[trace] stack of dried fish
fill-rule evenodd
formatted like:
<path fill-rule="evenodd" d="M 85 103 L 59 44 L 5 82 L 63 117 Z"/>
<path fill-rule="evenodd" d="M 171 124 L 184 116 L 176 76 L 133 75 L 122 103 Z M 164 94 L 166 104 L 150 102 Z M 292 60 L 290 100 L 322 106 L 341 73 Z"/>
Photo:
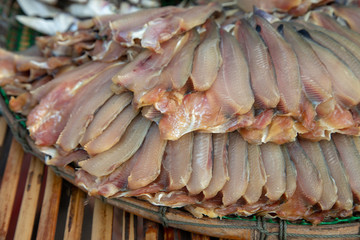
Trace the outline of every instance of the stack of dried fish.
<path fill-rule="evenodd" d="M 9 103 L 12 110 L 27 115 L 27 127 L 31 136 L 40 149 L 52 156 L 47 164 L 60 165 L 74 164 L 77 168 L 77 183 L 85 187 L 91 193 L 109 197 L 137 196 L 156 204 L 175 207 L 183 206 L 197 217 L 204 215 L 214 217 L 232 214 L 247 215 L 256 214 L 293 220 L 306 219 L 316 223 L 328 217 L 347 217 L 359 210 L 360 192 L 360 108 L 360 34 L 358 29 L 360 8 L 332 5 L 310 12 L 303 18 L 276 20 L 260 9 L 250 16 L 236 13 L 226 17 L 220 5 L 212 3 L 186 9 L 174 7 L 151 9 L 128 15 L 113 15 L 100 17 L 80 23 L 78 31 L 38 38 L 37 44 L 41 57 L 32 57 L 1 51 L 0 82 L 7 93 L 14 96 Z"/>

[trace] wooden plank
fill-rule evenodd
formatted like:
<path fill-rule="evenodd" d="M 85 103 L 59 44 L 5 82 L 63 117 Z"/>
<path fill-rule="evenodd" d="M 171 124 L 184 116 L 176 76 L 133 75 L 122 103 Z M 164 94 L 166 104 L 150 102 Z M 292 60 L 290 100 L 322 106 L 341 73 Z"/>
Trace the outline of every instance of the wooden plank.
<path fill-rule="evenodd" d="M 147 220 L 145 224 L 146 231 L 145 234 L 145 239 L 148 240 L 158 239 L 159 237 L 159 226 L 158 224 Z"/>
<path fill-rule="evenodd" d="M 136 226 L 136 239 L 139 240 L 144 240 L 145 235 L 144 234 L 144 218 L 140 217 L 141 216 L 136 216 L 137 221 L 135 222 L 137 223 Z"/>
<path fill-rule="evenodd" d="M 129 240 L 135 240 L 135 233 L 134 218 L 134 214 L 130 214 L 129 223 Z"/>
<path fill-rule="evenodd" d="M 37 234 L 37 240 L 49 240 L 55 238 L 56 227 L 58 214 L 61 195 L 62 179 L 54 173 L 54 171 L 49 167 L 47 170 L 47 174 L 45 191 L 41 211 L 38 229 Z"/>
<path fill-rule="evenodd" d="M 7 124 L 4 118 L 5 117 L 0 117 L 0 146 L 2 146 L 3 145 L 6 134 L 7 128 Z"/>
<path fill-rule="evenodd" d="M 22 148 L 20 144 L 13 139 L 9 153 L 1 186 L 0 191 L 0 239 L 2 240 L 6 238 L 7 233 L 9 226 L 11 215 L 12 210 L 19 180 L 21 168 L 23 160 L 24 153 Z"/>
<path fill-rule="evenodd" d="M 67 216 L 64 235 L 64 240 L 74 240 L 81 239 L 82 225 L 83 218 L 84 212 L 85 193 L 79 189 L 75 187 L 73 187 L 70 199 Z"/>
<path fill-rule="evenodd" d="M 25 187 L 24 193 L 21 204 L 20 211 L 16 227 L 15 235 L 14 239 L 20 239 L 22 240 L 31 239 L 37 207 L 42 180 L 44 168 L 44 164 L 40 160 L 35 157 L 31 157 L 30 164 Z"/>
<path fill-rule="evenodd" d="M 95 204 L 93 218 L 92 230 L 91 239 L 95 240 L 99 239 L 106 240 L 111 240 L 112 238 L 113 213 L 113 206 L 110 205 L 105 203 L 98 199 L 95 199 Z"/>
<path fill-rule="evenodd" d="M 210 240 L 210 237 L 204 235 L 200 235 L 198 234 L 192 233 L 191 238 L 193 240 Z"/>

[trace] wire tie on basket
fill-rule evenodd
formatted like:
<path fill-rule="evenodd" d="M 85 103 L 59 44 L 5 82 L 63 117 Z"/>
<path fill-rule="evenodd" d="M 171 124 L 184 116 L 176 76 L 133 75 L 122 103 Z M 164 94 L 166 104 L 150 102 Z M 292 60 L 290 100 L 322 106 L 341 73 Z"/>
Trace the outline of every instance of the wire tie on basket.
<path fill-rule="evenodd" d="M 282 240 L 286 240 L 287 238 L 287 222 L 284 220 L 280 220 L 279 229 L 279 239 Z"/>
<path fill-rule="evenodd" d="M 167 207 L 163 206 L 160 206 L 159 209 L 160 219 L 161 223 L 164 227 L 168 227 L 168 220 L 166 216 Z"/>

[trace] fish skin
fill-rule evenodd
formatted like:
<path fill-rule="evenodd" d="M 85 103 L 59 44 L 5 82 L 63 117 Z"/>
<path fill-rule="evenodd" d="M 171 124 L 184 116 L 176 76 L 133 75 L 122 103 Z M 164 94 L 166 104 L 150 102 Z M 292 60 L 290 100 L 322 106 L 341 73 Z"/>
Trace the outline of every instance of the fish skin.
<path fill-rule="evenodd" d="M 97 21 L 100 29 L 105 22 L 105 25 L 109 24 L 112 34 L 114 40 L 121 43 L 121 44 L 129 47 L 135 44 L 134 41 L 137 38 L 141 38 L 144 33 L 144 27 L 146 27 L 146 23 L 154 19 L 179 11 L 183 11 L 184 10 L 174 7 L 169 7 L 150 9 L 133 13 L 121 15 L 118 19 L 114 18 L 104 19 L 107 21 Z"/>
<path fill-rule="evenodd" d="M 260 34 L 265 43 L 268 47 L 271 59 L 274 65 L 278 87 L 280 94 L 280 102 L 278 107 L 281 111 L 295 117 L 299 116 L 300 112 L 300 103 L 302 90 L 298 62 L 295 53 L 291 47 L 273 27 L 266 20 L 259 16 L 254 15 L 256 23 L 260 28 Z"/>
<path fill-rule="evenodd" d="M 227 149 L 228 145 L 228 133 L 221 133 L 212 135 L 213 145 L 213 172 L 211 180 L 208 187 L 203 190 L 204 199 L 209 199 L 215 197 L 218 192 L 223 188 L 225 184 L 229 179 L 228 171 L 227 167 L 228 159 L 228 153 Z"/>
<path fill-rule="evenodd" d="M 108 150 L 94 156 L 86 160 L 79 163 L 79 164 L 84 170 L 97 177 L 99 177 L 107 175 L 114 171 L 114 170 L 133 156 L 140 147 L 146 135 L 152 122 L 144 118 L 140 115 L 131 122 L 126 131 L 118 143 Z"/>
<path fill-rule="evenodd" d="M 100 135 L 88 142 L 83 146 L 88 153 L 93 156 L 100 153 L 108 150 L 116 144 L 121 138 L 125 132 L 127 128 L 131 122 L 138 114 L 138 110 L 134 109 L 132 105 L 128 105 L 112 122 Z"/>
<path fill-rule="evenodd" d="M 331 175 L 334 179 L 338 190 L 337 195 L 338 193 L 338 198 L 336 202 L 336 207 L 342 209 L 348 210 L 352 209 L 353 205 L 353 196 L 349 182 L 348 176 L 344 168 L 344 166 L 339 156 L 333 141 L 320 141 L 319 143 L 330 171 Z"/>
<path fill-rule="evenodd" d="M 137 154 L 138 159 L 131 172 L 128 178 L 128 189 L 138 189 L 147 185 L 153 182 L 159 176 L 161 168 L 161 164 L 163 156 L 167 142 L 166 140 L 161 139 L 159 130 L 156 124 L 154 122 L 149 130 L 143 143 L 138 155 Z"/>
<path fill-rule="evenodd" d="M 132 95 L 129 91 L 120 95 L 114 95 L 106 102 L 99 109 L 96 113 L 93 119 L 89 124 L 80 142 L 81 145 L 83 146 L 100 135 L 114 120 L 130 103 L 132 99 Z"/>
<path fill-rule="evenodd" d="M 336 148 L 339 153 L 340 158 L 343 164 L 349 178 L 349 182 L 355 199 L 360 200 L 360 175 L 358 174 L 360 169 L 360 155 L 353 140 L 351 136 L 348 136 L 340 134 L 332 134 L 332 138 L 335 144 Z"/>
<path fill-rule="evenodd" d="M 272 201 L 277 201 L 285 193 L 286 189 L 286 179 L 285 166 L 285 162 L 280 146 L 276 144 L 272 143 L 268 143 L 260 145 L 261 153 L 267 178 L 267 181 L 264 186 L 266 192 L 265 195 L 268 199 Z"/>
<path fill-rule="evenodd" d="M 297 173 L 297 177 L 298 185 L 304 197 L 308 200 L 310 204 L 314 204 L 318 203 L 322 195 L 323 189 L 323 182 L 319 172 L 315 166 L 309 158 L 298 142 L 287 143 L 286 145 L 291 159 L 294 163 L 296 167 Z"/>
<path fill-rule="evenodd" d="M 100 73 L 98 77 L 89 83 L 83 91 L 77 94 L 76 102 L 72 110 L 65 126 L 63 130 L 60 134 L 56 142 L 63 150 L 69 152 L 76 148 L 80 142 L 85 132 L 87 127 L 93 119 L 95 113 L 113 94 L 110 88 L 112 83 L 111 79 L 113 75 L 123 67 L 123 64 L 115 64 L 104 71 Z M 96 96 L 98 97 L 91 97 Z"/>
<path fill-rule="evenodd" d="M 359 33 L 360 33 L 360 26 L 359 28 L 360 22 L 360 13 L 359 8 L 355 8 L 350 6 L 342 6 L 337 5 L 332 7 L 332 10 L 333 8 L 335 14 L 346 20 L 351 29 Z"/>
<path fill-rule="evenodd" d="M 286 176 L 286 189 L 285 194 L 284 192 L 286 198 L 289 199 L 292 197 L 296 190 L 297 186 L 297 172 L 294 164 L 291 160 L 287 149 L 283 144 L 281 147 L 285 162 L 286 170 L 285 168 Z"/>
<path fill-rule="evenodd" d="M 260 198 L 262 194 L 263 190 L 263 186 L 267 183 L 267 178 L 264 165 L 261 154 L 260 146 L 248 144 L 247 148 L 248 154 L 248 162 L 250 170 L 249 173 L 249 181 L 247 189 L 243 197 L 247 202 L 249 204 L 253 204 L 257 202 Z"/>
<path fill-rule="evenodd" d="M 330 210 L 336 202 L 338 197 L 337 192 L 338 190 L 334 180 L 330 174 L 324 155 L 318 143 L 299 139 L 299 142 L 303 149 L 315 166 L 319 172 L 324 185 L 323 186 L 323 191 L 320 199 L 318 203 L 323 210 Z"/>
<path fill-rule="evenodd" d="M 154 53 L 149 50 L 144 50 L 136 56 L 134 60 L 125 65 L 118 73 L 114 75 L 113 82 L 126 88 L 134 93 L 134 104 L 139 108 L 144 105 L 146 105 L 146 103 L 141 104 L 140 101 L 145 94 L 150 91 L 159 84 L 160 79 L 159 77 L 163 69 L 168 65 L 172 58 L 183 44 L 185 42 L 188 40 L 188 34 L 178 36 L 163 44 L 163 52 L 158 54 Z"/>
<path fill-rule="evenodd" d="M 301 21 L 297 21 L 295 22 L 291 22 L 291 25 L 297 29 L 298 30 L 304 29 L 308 31 L 308 30 L 320 32 L 325 34 L 331 38 L 339 43 L 359 60 L 360 60 L 360 46 L 355 43 L 348 38 L 338 33 L 319 26 L 313 24 L 313 23 Z"/>
<path fill-rule="evenodd" d="M 177 34 L 188 31 L 189 30 L 204 23 L 210 16 L 216 12 L 221 12 L 222 10 L 221 5 L 214 3 L 208 3 L 210 4 L 199 6 L 195 6 L 191 8 L 180 10 L 174 11 L 174 13 L 164 17 L 157 18 L 147 23 L 142 37 L 141 42 L 142 47 L 150 49 L 158 53 L 162 51 L 160 44 L 172 38 Z"/>
<path fill-rule="evenodd" d="M 315 52 L 319 58 L 324 64 L 332 77 L 331 79 L 334 93 L 334 95 L 341 104 L 346 107 L 351 107 L 357 105 L 360 101 L 360 82 L 354 74 L 340 59 L 327 49 L 323 47 L 312 41 L 308 41 Z"/>
<path fill-rule="evenodd" d="M 229 181 L 227 181 L 222 190 L 223 195 L 222 200 L 224 206 L 228 206 L 237 202 L 245 193 L 248 186 L 249 178 L 249 169 L 247 149 L 247 143 L 243 139 L 239 133 L 235 132 L 229 134 L 229 140 L 228 155 L 229 153 L 228 165 Z"/>
<path fill-rule="evenodd" d="M 165 151 L 165 157 L 162 163 L 164 169 L 167 173 L 169 181 L 167 188 L 166 186 L 167 191 L 171 191 L 178 190 L 184 187 L 188 182 L 190 178 L 192 171 L 192 158 L 194 139 L 194 133 L 191 132 L 183 136 L 175 141 L 168 141 Z"/>
<path fill-rule="evenodd" d="M 320 60 L 314 51 L 306 40 L 301 37 L 292 27 L 285 23 L 281 23 L 283 24 L 283 34 L 286 41 L 290 43 L 296 54 L 299 65 L 301 82 L 302 82 L 307 98 L 315 105 L 328 101 L 332 96 L 332 86 L 331 81 L 328 81 L 331 77 L 328 71 L 324 65 Z"/>
<path fill-rule="evenodd" d="M 188 190 L 190 195 L 194 195 L 198 194 L 206 188 L 209 184 L 211 180 L 212 176 L 213 161 L 212 150 L 212 133 L 198 133 L 198 132 L 194 134 L 194 141 L 192 155 L 192 172 L 189 180 L 186 186 L 187 190 Z"/>
<path fill-rule="evenodd" d="M 185 44 L 183 48 L 176 54 L 170 62 L 168 66 L 162 71 L 160 78 L 165 77 L 170 78 L 172 83 L 172 89 L 179 89 L 183 88 L 187 81 L 191 73 L 193 66 L 193 60 L 195 48 L 199 45 L 200 41 L 200 37 L 197 31 L 195 29 L 190 31 L 189 41 Z"/>
<path fill-rule="evenodd" d="M 250 83 L 250 76 L 248 66 L 244 55 L 237 40 L 230 34 L 223 30 L 220 31 L 221 39 L 220 47 L 223 60 L 223 63 L 218 72 L 217 78 L 212 86 L 206 93 L 209 103 L 214 106 L 219 105 L 222 113 L 232 117 L 236 114 L 244 114 L 250 111 L 254 103 L 254 98 Z"/>
<path fill-rule="evenodd" d="M 276 108 L 280 100 L 280 95 L 276 80 L 274 68 L 267 48 L 263 41 L 256 31 L 250 25 L 245 19 L 242 19 L 237 22 L 234 30 L 234 34 L 241 46 L 247 60 L 250 72 L 251 80 L 251 85 L 254 93 L 256 105 L 266 109 L 271 108 Z"/>
<path fill-rule="evenodd" d="M 311 14 L 311 19 L 309 19 L 317 25 L 339 34 L 349 39 L 353 42 L 359 46 L 360 46 L 360 34 L 352 30 L 341 25 L 334 19 L 325 13 L 324 13 L 317 11 L 313 11 Z"/>
<path fill-rule="evenodd" d="M 70 114 L 76 102 L 75 100 L 78 95 L 79 91 L 84 91 L 84 87 L 99 76 L 102 72 L 101 69 L 111 66 L 110 64 L 100 63 L 95 63 L 93 64 L 88 64 L 73 71 L 63 74 L 46 84 L 36 93 L 35 94 L 34 98 L 40 97 L 41 99 L 39 103 L 28 115 L 26 124 L 31 136 L 37 145 L 45 146 L 49 146 L 55 143 L 66 124 L 66 121 Z M 85 72 L 84 73 L 85 69 L 89 71 Z"/>
<path fill-rule="evenodd" d="M 331 37 L 324 33 L 316 30 L 312 30 L 314 31 L 310 31 L 311 39 L 312 39 L 320 44 L 325 47 L 329 49 L 347 65 L 356 76 L 359 80 L 360 78 L 360 59 L 353 55 L 358 53 L 355 53 L 350 52 L 343 44 L 335 40 Z"/>
<path fill-rule="evenodd" d="M 193 66 L 190 77 L 192 81 L 195 91 L 205 91 L 209 89 L 213 84 L 216 79 L 219 69 L 222 64 L 222 58 L 220 50 L 220 30 L 215 21 L 209 19 L 204 25 L 206 32 L 204 37 L 202 41 L 195 50 L 193 62 Z"/>

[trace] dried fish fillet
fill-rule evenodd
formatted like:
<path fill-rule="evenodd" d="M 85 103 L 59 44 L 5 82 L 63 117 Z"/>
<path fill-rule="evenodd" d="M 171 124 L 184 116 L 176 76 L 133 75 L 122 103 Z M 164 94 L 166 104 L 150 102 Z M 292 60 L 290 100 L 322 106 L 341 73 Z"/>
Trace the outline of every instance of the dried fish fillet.
<path fill-rule="evenodd" d="M 280 146 L 272 143 L 268 143 L 260 145 L 261 153 L 262 158 L 266 174 L 266 178 L 267 180 L 264 186 L 266 192 L 265 195 L 269 200 L 273 201 L 277 201 L 284 193 L 286 189 L 286 179 L 285 166 L 285 162 Z"/>
<path fill-rule="evenodd" d="M 192 170 L 192 162 L 193 150 L 194 138 L 193 133 L 188 133 L 179 139 L 175 141 L 168 141 L 165 151 L 165 156 L 162 163 L 165 171 L 166 171 L 169 179 L 169 185 L 167 186 L 167 190 L 170 191 L 178 190 L 184 187 L 188 182 L 191 176 Z"/>
<path fill-rule="evenodd" d="M 229 134 L 229 145 L 228 152 L 229 154 L 228 159 L 228 165 L 229 181 L 225 185 L 222 190 L 223 198 L 222 196 L 222 201 L 225 206 L 236 203 L 246 192 L 248 186 L 249 180 L 249 169 L 247 147 L 247 143 L 243 139 L 238 133 L 234 132 Z"/>
<path fill-rule="evenodd" d="M 236 26 L 234 30 L 235 36 L 241 45 L 246 57 L 250 71 L 251 81 L 251 86 L 254 93 L 255 101 L 256 105 L 265 108 L 276 108 L 280 100 L 279 90 L 277 85 L 275 73 L 273 65 L 271 61 L 269 53 L 267 48 L 263 41 L 256 31 L 250 25 L 245 19 L 243 19 L 236 23 Z"/>
<path fill-rule="evenodd" d="M 212 176 L 213 163 L 212 148 L 212 134 L 206 133 L 194 133 L 194 139 L 192 155 L 192 172 L 189 180 L 186 186 L 190 194 L 194 195 L 198 194 L 208 186 L 211 180 Z"/>
<path fill-rule="evenodd" d="M 132 93 L 127 92 L 120 95 L 113 95 L 96 113 L 93 119 L 88 126 L 80 142 L 81 145 L 83 146 L 100 135 L 114 120 L 120 112 L 122 112 L 125 107 L 131 103 L 132 97 Z"/>
<path fill-rule="evenodd" d="M 136 116 L 139 112 L 130 105 L 123 110 L 113 121 L 101 134 L 84 145 L 84 149 L 91 155 L 95 155 L 106 151 L 115 145 L 121 138 L 125 132 L 131 122 Z"/>
<path fill-rule="evenodd" d="M 130 173 L 128 180 L 128 189 L 135 189 L 143 187 L 154 181 L 160 173 L 161 162 L 162 160 L 166 144 L 167 141 L 160 138 L 160 134 L 156 124 L 153 123 L 148 132 L 145 139 L 141 149 L 137 157 L 137 161 Z"/>
<path fill-rule="evenodd" d="M 277 82 L 280 94 L 280 108 L 284 113 L 288 113 L 293 116 L 298 116 L 300 113 L 300 108 L 301 88 L 300 75 L 299 71 L 298 62 L 295 54 L 291 47 L 271 25 L 271 24 L 261 17 L 259 16 L 255 16 L 255 20 L 258 25 L 257 29 L 267 46 L 273 63 L 274 64 Z"/>
<path fill-rule="evenodd" d="M 217 194 L 224 186 L 229 179 L 227 164 L 228 162 L 228 149 L 227 151 L 228 143 L 228 133 L 222 134 L 213 134 L 212 138 L 213 144 L 213 166 L 212 177 L 210 182 L 208 186 L 203 192 L 205 199 L 209 199 L 215 197 Z"/>
<path fill-rule="evenodd" d="M 151 124 L 151 122 L 139 115 L 129 126 L 124 134 L 118 143 L 108 150 L 94 156 L 86 160 L 79 163 L 79 164 L 84 170 L 93 175 L 99 177 L 109 174 L 115 170 L 119 166 L 125 162 L 138 150 L 142 143 L 146 135 Z"/>
<path fill-rule="evenodd" d="M 200 91 L 204 91 L 209 89 L 212 85 L 217 77 L 218 71 L 222 63 L 222 59 L 220 51 L 220 35 L 219 28 L 215 21 L 208 21 L 205 25 L 206 32 L 203 40 L 196 49 L 194 54 L 193 67 L 191 73 L 191 79 L 195 90 Z"/>

